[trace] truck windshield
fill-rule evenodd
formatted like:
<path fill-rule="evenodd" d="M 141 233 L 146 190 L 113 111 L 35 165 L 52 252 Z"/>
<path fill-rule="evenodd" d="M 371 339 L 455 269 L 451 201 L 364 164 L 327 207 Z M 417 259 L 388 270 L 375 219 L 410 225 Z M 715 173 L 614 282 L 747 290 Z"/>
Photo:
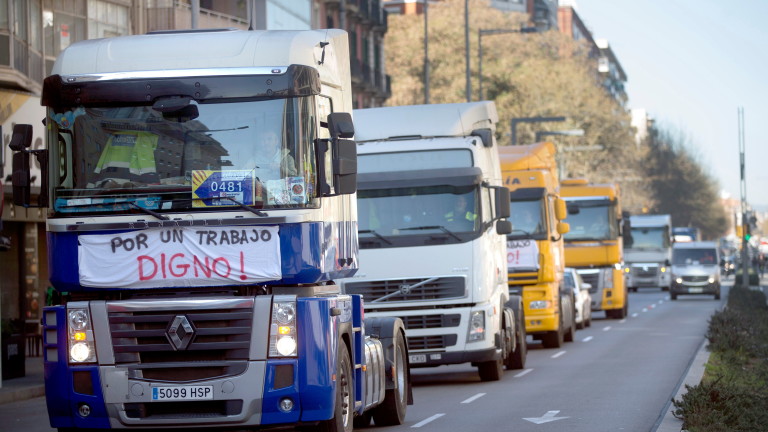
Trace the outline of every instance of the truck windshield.
<path fill-rule="evenodd" d="M 512 200 L 510 207 L 510 216 L 508 220 L 512 223 L 512 233 L 508 235 L 508 238 L 530 237 L 534 237 L 542 234 L 546 235 L 546 223 L 543 198 L 534 200 Z"/>
<path fill-rule="evenodd" d="M 715 249 L 707 249 L 682 248 L 678 249 L 673 249 L 672 260 L 673 265 L 714 265 L 718 264 L 716 257 L 716 253 Z"/>
<path fill-rule="evenodd" d="M 364 248 L 366 242 L 382 243 L 386 246 L 395 244 L 399 238 L 416 236 L 439 237 L 445 241 L 458 242 L 465 238 L 462 234 L 479 232 L 481 220 L 475 186 L 424 186 L 403 188 L 358 190 L 358 224 L 361 244 Z"/>
<path fill-rule="evenodd" d="M 663 228 L 654 228 L 632 227 L 631 231 L 633 242 L 631 248 L 634 249 L 661 249 L 668 248 L 670 245 L 669 237 L 667 229 Z"/>
<path fill-rule="evenodd" d="M 618 230 L 614 207 L 608 200 L 586 201 L 572 201 L 568 201 L 569 212 L 565 222 L 570 223 L 570 231 L 563 236 L 566 241 L 590 240 L 607 240 L 617 238 Z M 574 212 L 576 206 L 579 212 Z"/>
<path fill-rule="evenodd" d="M 68 109 L 49 109 L 47 123 L 58 142 L 51 154 L 60 161 L 54 164 L 54 209 L 61 213 L 91 213 L 136 211 L 137 207 L 157 211 L 178 211 L 235 208 L 245 205 L 264 209 L 315 206 L 313 141 L 316 136 L 317 124 L 312 96 L 262 101 L 226 102 L 198 104 L 194 102 L 180 110 L 171 113 L 157 111 L 150 106 L 101 107 L 72 107 Z"/>

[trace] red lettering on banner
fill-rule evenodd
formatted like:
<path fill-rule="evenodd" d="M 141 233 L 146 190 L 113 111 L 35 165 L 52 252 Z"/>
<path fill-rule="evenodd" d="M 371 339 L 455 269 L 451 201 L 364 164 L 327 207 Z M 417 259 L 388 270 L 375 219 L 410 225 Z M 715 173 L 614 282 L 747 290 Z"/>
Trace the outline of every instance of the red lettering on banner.
<path fill-rule="evenodd" d="M 158 269 L 157 264 L 154 259 L 146 255 L 142 255 L 137 258 L 138 264 L 139 278 L 141 281 L 153 279 L 156 274 Z M 144 270 L 143 262 L 148 261 L 153 265 L 153 269 L 150 275 L 145 275 Z"/>
<path fill-rule="evenodd" d="M 229 278 L 232 273 L 233 269 L 232 265 L 226 257 L 216 257 L 218 258 L 191 256 L 192 264 L 188 263 L 189 257 L 182 253 L 177 253 L 168 258 L 165 253 L 161 253 L 159 258 L 145 255 L 142 255 L 137 258 L 139 281 L 145 281 L 155 279 L 156 277 L 164 279 L 173 278 L 183 278 L 187 276 L 191 266 L 195 278 L 202 276 L 209 278 L 218 276 L 225 279 Z M 240 260 L 241 280 L 246 280 L 245 270 L 244 253 L 240 251 Z"/>
<path fill-rule="evenodd" d="M 170 258 L 169 263 L 169 271 L 173 277 L 182 277 L 186 275 L 187 271 L 191 264 L 179 264 L 174 268 L 174 260 L 179 257 L 183 259 L 185 254 L 180 253 L 176 253 Z M 183 270 L 179 273 L 174 272 L 174 269 L 182 269 Z"/>
<path fill-rule="evenodd" d="M 214 259 L 211 266 L 213 271 L 214 272 L 218 275 L 225 278 L 228 278 L 231 272 L 231 267 L 227 259 L 222 257 L 221 257 Z M 219 273 L 217 270 L 217 263 L 220 263 L 218 262 L 223 262 L 226 267 L 226 274 Z"/>
<path fill-rule="evenodd" d="M 195 277 L 198 277 L 198 267 L 202 271 L 205 276 L 209 278 L 211 277 L 211 269 L 209 266 L 209 258 L 205 256 L 205 264 L 202 263 L 197 256 L 193 256 L 193 266 Z"/>

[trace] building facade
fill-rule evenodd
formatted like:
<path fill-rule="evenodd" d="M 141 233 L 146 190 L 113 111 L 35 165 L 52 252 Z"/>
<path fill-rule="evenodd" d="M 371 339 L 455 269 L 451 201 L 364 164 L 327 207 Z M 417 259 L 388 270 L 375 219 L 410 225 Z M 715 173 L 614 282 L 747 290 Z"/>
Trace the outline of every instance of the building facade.
<path fill-rule="evenodd" d="M 50 299 L 48 276 L 45 220 L 48 210 L 39 208 L 24 208 L 13 205 L 11 186 L 11 151 L 8 147 L 14 124 L 32 124 L 34 133 L 32 148 L 43 148 L 44 127 L 42 123 L 45 113 L 40 104 L 43 78 L 49 75 L 57 55 L 73 43 L 88 39 L 145 33 L 151 31 L 197 28 L 281 29 L 344 28 L 349 32 L 352 57 L 353 96 L 356 108 L 381 106 L 390 94 L 389 79 L 384 70 L 383 38 L 387 27 L 386 15 L 379 0 L 108 0 L 0 0 L 0 135 L 2 142 L 0 149 L 0 197 L 4 198 L 0 211 L 0 320 L 4 334 L 19 332 L 32 333 L 38 331 L 42 308 Z M 35 162 L 33 174 L 33 203 L 41 185 L 40 165 Z"/>

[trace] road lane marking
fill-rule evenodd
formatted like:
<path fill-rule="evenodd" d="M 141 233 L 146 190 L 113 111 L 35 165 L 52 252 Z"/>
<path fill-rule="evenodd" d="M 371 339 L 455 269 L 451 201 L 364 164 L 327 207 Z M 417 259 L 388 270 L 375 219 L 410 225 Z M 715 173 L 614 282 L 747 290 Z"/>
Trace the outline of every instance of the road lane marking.
<path fill-rule="evenodd" d="M 652 309 L 656 307 L 656 304 L 651 304 L 650 307 Z"/>
<path fill-rule="evenodd" d="M 534 369 L 524 369 L 524 370 L 513 376 L 516 378 L 521 377 L 531 372 Z"/>
<path fill-rule="evenodd" d="M 557 358 L 565 354 L 567 352 L 565 351 L 561 351 L 551 356 L 552 359 Z"/>
<path fill-rule="evenodd" d="M 665 300 L 659 300 L 658 304 L 662 304 L 664 301 Z"/>
<path fill-rule="evenodd" d="M 463 404 L 468 404 L 486 395 L 486 393 L 479 393 L 461 402 Z"/>
<path fill-rule="evenodd" d="M 411 428 L 419 428 L 441 417 L 445 415 L 444 413 L 438 413 L 418 423 L 414 424 Z"/>
<path fill-rule="evenodd" d="M 623 319 L 618 322 L 621 324 L 622 324 L 626 322 L 626 319 Z"/>
<path fill-rule="evenodd" d="M 638 313 L 634 313 L 633 315 L 632 313 L 632 317 L 637 317 L 638 315 Z"/>
<path fill-rule="evenodd" d="M 588 342 L 593 339 L 593 336 L 589 336 L 585 338 L 581 341 L 584 342 Z"/>
<path fill-rule="evenodd" d="M 609 331 L 611 328 L 611 326 L 607 326 L 602 329 L 604 331 Z"/>
<path fill-rule="evenodd" d="M 643 307 L 642 312 L 644 312 L 644 313 L 648 311 L 648 309 L 646 308 L 644 308 Z"/>
<path fill-rule="evenodd" d="M 543 416 L 535 418 L 522 418 L 535 424 L 542 424 L 558 420 L 570 418 L 568 416 L 556 417 L 556 415 L 561 411 L 557 410 L 547 411 Z"/>

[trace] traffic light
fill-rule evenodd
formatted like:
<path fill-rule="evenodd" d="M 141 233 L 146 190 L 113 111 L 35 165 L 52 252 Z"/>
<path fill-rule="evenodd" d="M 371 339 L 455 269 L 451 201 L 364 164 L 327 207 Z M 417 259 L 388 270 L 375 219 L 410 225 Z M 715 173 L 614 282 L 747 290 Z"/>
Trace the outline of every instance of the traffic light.
<path fill-rule="evenodd" d="M 745 227 L 744 239 L 747 241 L 749 241 L 752 235 L 751 230 L 752 232 L 752 228 L 750 224 L 747 224 Z"/>

